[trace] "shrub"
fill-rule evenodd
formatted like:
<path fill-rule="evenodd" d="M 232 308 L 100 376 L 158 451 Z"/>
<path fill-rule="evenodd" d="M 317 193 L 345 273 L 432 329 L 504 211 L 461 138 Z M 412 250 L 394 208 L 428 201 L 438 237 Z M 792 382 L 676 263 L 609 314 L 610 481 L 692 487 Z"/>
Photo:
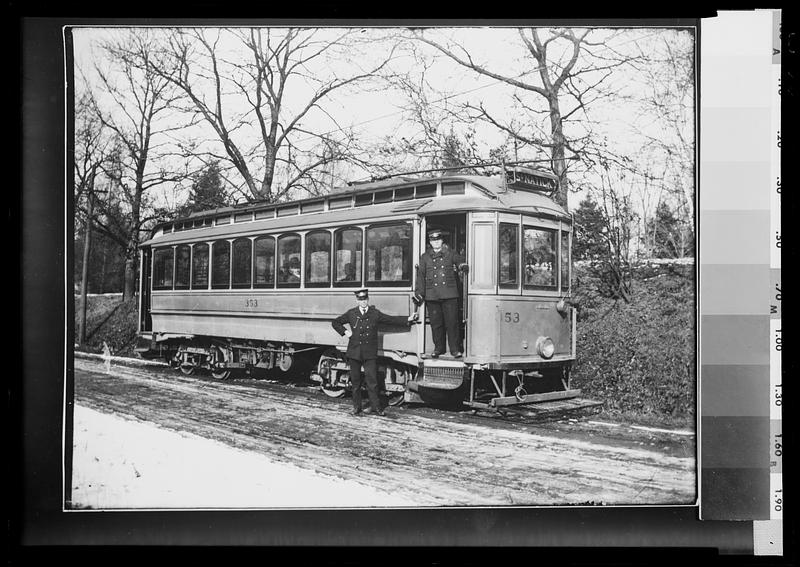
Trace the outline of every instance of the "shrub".
<path fill-rule="evenodd" d="M 646 279 L 635 282 L 630 303 L 607 299 L 594 292 L 592 279 L 576 270 L 576 299 L 579 311 L 576 364 L 573 373 L 575 386 L 581 388 L 586 397 L 602 400 L 610 412 L 627 413 L 654 418 L 667 418 L 688 423 L 694 419 L 696 382 L 695 369 L 695 326 L 694 277 L 666 268 Z"/>
<path fill-rule="evenodd" d="M 104 340 L 115 355 L 124 356 L 132 356 L 136 338 L 138 315 L 138 304 L 136 296 L 123 302 L 120 295 L 108 295 L 106 296 L 88 296 L 87 301 L 86 342 L 83 349 L 93 352 L 102 352 Z M 80 314 L 80 298 L 75 296 L 75 337 L 77 343 L 78 331 L 78 318 Z"/>

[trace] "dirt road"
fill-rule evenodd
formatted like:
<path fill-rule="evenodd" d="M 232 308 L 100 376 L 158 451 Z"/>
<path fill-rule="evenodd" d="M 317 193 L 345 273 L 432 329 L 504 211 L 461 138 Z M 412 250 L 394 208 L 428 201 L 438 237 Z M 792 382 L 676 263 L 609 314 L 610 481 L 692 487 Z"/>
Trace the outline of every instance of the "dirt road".
<path fill-rule="evenodd" d="M 625 427 L 606 427 L 587 418 L 534 424 L 515 422 L 426 407 L 388 408 L 386 418 L 349 415 L 350 399 L 331 400 L 309 385 L 290 385 L 250 379 L 221 382 L 201 375 L 187 377 L 172 369 L 113 365 L 109 369 L 102 361 L 75 358 L 75 404 L 134 420 L 151 422 L 170 430 L 194 434 L 309 470 L 369 486 L 429 506 L 692 504 L 695 500 L 695 439 L 663 432 L 635 431 Z"/>

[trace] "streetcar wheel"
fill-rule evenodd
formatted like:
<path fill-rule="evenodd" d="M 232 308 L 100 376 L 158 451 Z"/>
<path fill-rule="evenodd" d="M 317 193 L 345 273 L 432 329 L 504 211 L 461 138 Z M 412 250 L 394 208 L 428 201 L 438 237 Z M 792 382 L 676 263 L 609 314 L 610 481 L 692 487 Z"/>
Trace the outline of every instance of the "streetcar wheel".
<path fill-rule="evenodd" d="M 404 392 L 392 392 L 387 395 L 387 402 L 389 406 L 396 407 L 402 405 L 404 401 Z"/>
<path fill-rule="evenodd" d="M 346 392 L 345 388 L 341 387 L 331 387 L 323 385 L 319 387 L 323 393 L 329 397 L 334 398 L 340 398 L 344 396 Z"/>
<path fill-rule="evenodd" d="M 211 374 L 215 379 L 224 380 L 228 379 L 231 375 L 231 370 L 225 369 L 221 370 L 211 370 Z"/>
<path fill-rule="evenodd" d="M 218 368 L 213 363 L 211 366 L 211 374 L 215 379 L 222 380 L 226 380 L 230 377 L 232 372 L 230 369 L 222 368 Z M 228 361 L 227 351 L 217 348 L 216 350 L 217 354 L 217 359 L 224 363 Z"/>
<path fill-rule="evenodd" d="M 179 367 L 181 371 L 184 375 L 193 375 L 195 372 L 196 368 L 193 364 L 189 363 L 180 363 Z"/>

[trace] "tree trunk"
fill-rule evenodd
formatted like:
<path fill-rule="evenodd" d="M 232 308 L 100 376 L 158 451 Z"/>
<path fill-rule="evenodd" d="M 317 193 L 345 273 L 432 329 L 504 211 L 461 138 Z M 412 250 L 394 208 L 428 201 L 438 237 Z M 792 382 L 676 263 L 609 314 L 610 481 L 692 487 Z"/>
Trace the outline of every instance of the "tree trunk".
<path fill-rule="evenodd" d="M 88 194 L 88 207 L 86 225 L 86 232 L 84 240 L 83 258 L 81 288 L 81 296 L 79 322 L 78 340 L 78 344 L 82 346 L 86 343 L 86 320 L 87 304 L 88 282 L 88 270 L 90 258 L 91 241 L 92 233 L 92 222 L 94 195 L 91 189 Z"/>
<path fill-rule="evenodd" d="M 123 302 L 133 297 L 135 293 L 137 270 L 137 263 L 135 258 L 127 257 L 125 263 L 124 289 L 123 292 Z"/>
<path fill-rule="evenodd" d="M 557 96 L 552 96 L 548 98 L 550 110 L 551 129 L 553 145 L 552 152 L 553 167 L 554 173 L 559 177 L 559 187 L 557 191 L 553 196 L 554 200 L 566 210 L 568 211 L 568 181 L 566 173 L 565 151 L 566 141 L 563 132 L 563 125 Z"/>

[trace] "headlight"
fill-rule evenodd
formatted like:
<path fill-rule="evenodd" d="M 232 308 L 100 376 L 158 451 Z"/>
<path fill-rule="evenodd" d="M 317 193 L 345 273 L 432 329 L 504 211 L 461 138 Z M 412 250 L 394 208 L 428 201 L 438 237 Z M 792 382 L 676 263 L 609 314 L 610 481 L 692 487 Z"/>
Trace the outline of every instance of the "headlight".
<path fill-rule="evenodd" d="M 539 337 L 537 341 L 537 351 L 542 358 L 549 359 L 554 355 L 555 351 L 555 346 L 553 341 L 548 337 Z"/>

